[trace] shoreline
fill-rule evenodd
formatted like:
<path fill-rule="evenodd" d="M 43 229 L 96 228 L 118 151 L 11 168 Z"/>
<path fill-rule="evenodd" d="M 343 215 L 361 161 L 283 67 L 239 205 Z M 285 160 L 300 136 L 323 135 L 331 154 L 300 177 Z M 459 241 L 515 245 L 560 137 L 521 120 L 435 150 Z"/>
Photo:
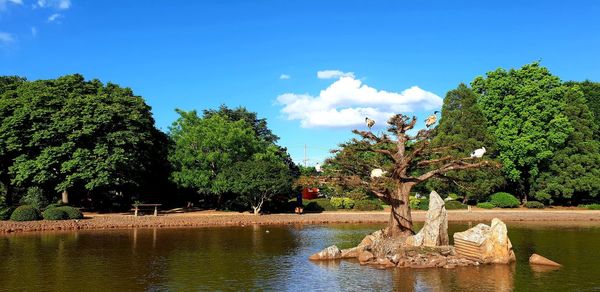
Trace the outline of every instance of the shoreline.
<path fill-rule="evenodd" d="M 18 233 L 87 230 L 101 230 L 143 228 L 190 228 L 232 226 L 263 225 L 292 225 L 296 224 L 309 225 L 342 224 L 367 224 L 386 223 L 389 218 L 389 211 L 362 212 L 358 211 L 337 211 L 318 213 L 309 213 L 301 215 L 293 214 L 273 214 L 257 216 L 249 213 L 206 211 L 198 211 L 186 213 L 162 214 L 156 217 L 150 215 L 135 217 L 130 214 L 107 214 L 85 213 L 85 219 L 78 220 L 17 222 L 11 221 L 0 221 L 0 235 Z M 585 226 L 595 225 L 600 226 L 600 211 L 592 210 L 484 210 L 478 209 L 470 212 L 466 210 L 448 210 L 448 222 L 489 222 L 493 218 L 499 218 L 505 222 L 514 224 L 519 222 L 550 225 Z M 424 222 L 426 211 L 417 210 L 412 212 L 414 222 Z"/>

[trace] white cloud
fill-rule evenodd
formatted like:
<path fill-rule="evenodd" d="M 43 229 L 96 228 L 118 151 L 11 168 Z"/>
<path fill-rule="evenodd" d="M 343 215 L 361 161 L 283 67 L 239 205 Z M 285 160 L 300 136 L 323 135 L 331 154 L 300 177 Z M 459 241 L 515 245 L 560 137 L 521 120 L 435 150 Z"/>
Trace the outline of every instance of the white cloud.
<path fill-rule="evenodd" d="M 7 8 L 7 4 L 10 3 L 17 5 L 22 5 L 23 3 L 23 1 L 21 0 L 0 0 L 0 11 L 2 11 L 6 9 Z"/>
<path fill-rule="evenodd" d="M 55 13 L 51 15 L 48 18 L 48 22 L 54 22 L 63 17 L 62 16 L 62 15 L 58 13 Z"/>
<path fill-rule="evenodd" d="M 354 78 L 355 77 L 353 72 L 344 72 L 337 70 L 323 70 L 317 72 L 317 77 L 320 79 L 337 79 L 343 77 L 350 77 Z"/>
<path fill-rule="evenodd" d="M 393 114 L 436 109 L 442 106 L 443 100 L 435 94 L 424 90 L 416 86 L 411 87 L 398 93 L 375 89 L 350 76 L 341 78 L 320 92 L 318 96 L 303 94 L 286 93 L 277 97 L 277 102 L 283 106 L 281 112 L 286 115 L 289 120 L 299 120 L 303 128 L 320 127 L 344 127 L 359 126 L 363 124 L 366 116 L 377 121 L 377 125 L 383 125 Z"/>
<path fill-rule="evenodd" d="M 56 9 L 65 10 L 70 8 L 71 4 L 71 0 L 38 0 L 33 6 L 33 8 L 44 8 L 51 7 Z"/>
<path fill-rule="evenodd" d="M 36 27 L 31 27 L 31 35 L 34 37 L 36 37 L 38 32 Z"/>
<path fill-rule="evenodd" d="M 7 46 L 11 44 L 15 41 L 13 36 L 12 35 L 12 34 L 4 32 L 0 32 L 0 47 L 5 46 Z"/>
<path fill-rule="evenodd" d="M 291 76 L 286 74 L 281 74 L 279 78 L 279 79 L 283 80 L 287 80 L 291 78 Z"/>

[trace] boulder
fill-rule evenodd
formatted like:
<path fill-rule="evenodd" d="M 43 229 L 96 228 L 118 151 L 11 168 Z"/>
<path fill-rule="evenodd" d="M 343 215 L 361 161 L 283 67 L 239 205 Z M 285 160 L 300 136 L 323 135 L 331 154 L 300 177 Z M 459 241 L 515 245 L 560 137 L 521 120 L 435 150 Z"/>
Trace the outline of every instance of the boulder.
<path fill-rule="evenodd" d="M 361 265 L 362 264 L 366 264 L 373 260 L 374 259 L 374 255 L 370 252 L 368 251 L 364 251 L 359 254 L 358 259 Z"/>
<path fill-rule="evenodd" d="M 333 245 L 319 252 L 314 254 L 309 257 L 310 260 L 325 260 L 340 259 L 342 256 L 342 252 L 337 246 Z"/>
<path fill-rule="evenodd" d="M 561 264 L 558 263 L 544 257 L 540 255 L 533 253 L 529 259 L 529 263 L 535 265 L 540 265 L 557 267 L 561 267 Z"/>
<path fill-rule="evenodd" d="M 444 201 L 435 191 L 431 191 L 429 198 L 429 209 L 426 215 L 426 220 L 422 229 L 415 235 L 408 237 L 406 241 L 406 245 L 411 246 L 426 246 L 433 247 L 437 246 L 448 245 L 449 241 L 447 232 L 448 226 L 448 216 L 445 208 Z"/>
<path fill-rule="evenodd" d="M 491 226 L 480 224 L 463 232 L 458 232 L 454 234 L 455 249 L 456 253 L 469 259 L 484 263 L 500 263 L 507 264 L 516 260 L 512 245 L 507 234 L 507 227 L 500 219 L 494 218 L 491 223 Z"/>

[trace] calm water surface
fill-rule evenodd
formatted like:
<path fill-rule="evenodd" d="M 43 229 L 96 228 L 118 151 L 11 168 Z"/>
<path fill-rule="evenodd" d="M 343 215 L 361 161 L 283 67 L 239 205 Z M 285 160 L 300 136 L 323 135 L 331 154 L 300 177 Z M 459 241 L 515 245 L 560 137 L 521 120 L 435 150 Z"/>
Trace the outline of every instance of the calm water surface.
<path fill-rule="evenodd" d="M 355 245 L 368 233 L 383 226 L 374 225 L 279 226 L 261 226 L 189 229 L 144 229 L 55 233 L 19 234 L 0 237 L 0 290 L 7 291 L 203 291 L 209 290 L 234 291 L 247 290 L 312 291 L 512 291 L 600 291 L 600 227 L 559 227 L 520 224 L 509 226 L 509 234 L 519 262 L 512 265 L 498 265 L 449 269 L 425 269 L 421 270 L 401 269 L 382 270 L 360 265 L 353 261 L 341 261 L 314 263 L 307 260 L 308 255 L 334 243 L 343 248 Z M 534 269 L 526 262 L 533 251 L 564 264 L 562 269 Z M 452 224 L 449 234 L 467 229 L 468 224 Z"/>

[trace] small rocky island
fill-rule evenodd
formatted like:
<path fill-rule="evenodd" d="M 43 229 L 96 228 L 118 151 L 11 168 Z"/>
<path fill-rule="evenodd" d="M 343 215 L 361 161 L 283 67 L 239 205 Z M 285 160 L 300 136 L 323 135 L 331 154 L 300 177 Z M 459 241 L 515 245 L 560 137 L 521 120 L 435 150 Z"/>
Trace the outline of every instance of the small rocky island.
<path fill-rule="evenodd" d="M 395 237 L 385 236 L 385 230 L 379 230 L 367 236 L 355 247 L 341 250 L 334 245 L 310 256 L 310 260 L 318 261 L 356 258 L 363 265 L 374 265 L 380 268 L 404 267 L 411 268 L 453 268 L 459 266 L 475 266 L 483 264 L 508 264 L 516 260 L 510 240 L 507 234 L 507 227 L 501 220 L 494 218 L 490 225 L 481 224 L 462 232 L 458 232 L 453 235 L 455 246 L 449 245 L 448 228 L 448 216 L 443 199 L 433 190 L 430 195 L 429 205 L 424 226 L 418 233 L 407 237 Z"/>

